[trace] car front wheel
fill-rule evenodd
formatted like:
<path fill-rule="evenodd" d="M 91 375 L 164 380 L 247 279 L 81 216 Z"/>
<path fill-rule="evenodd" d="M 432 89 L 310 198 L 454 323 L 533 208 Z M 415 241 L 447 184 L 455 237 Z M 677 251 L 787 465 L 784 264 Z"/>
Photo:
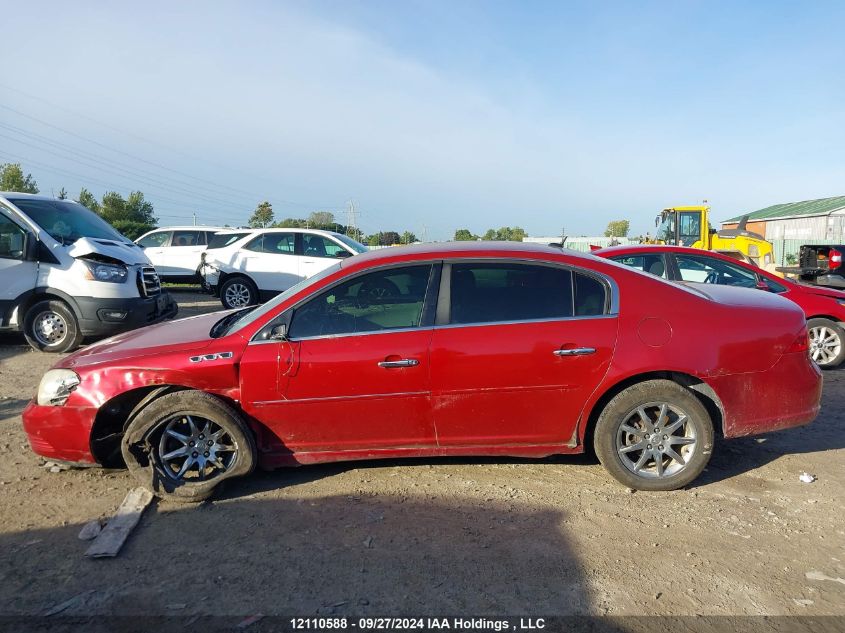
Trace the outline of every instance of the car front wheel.
<path fill-rule="evenodd" d="M 829 369 L 839 366 L 845 359 L 845 330 L 838 324 L 831 320 L 823 318 L 813 318 L 808 321 L 810 355 L 813 361 L 823 369 Z"/>
<path fill-rule="evenodd" d="M 220 483 L 227 479 L 250 473 L 254 467 L 257 453 L 254 438 L 237 411 L 219 398 L 200 391 L 187 390 L 167 394 L 153 401 L 138 413 L 126 429 L 121 445 L 121 450 L 129 471 L 138 482 L 152 490 L 159 497 L 188 502 L 197 502 L 206 499 Z"/>
<path fill-rule="evenodd" d="M 67 352 L 77 348 L 82 340 L 82 336 L 77 319 L 72 311 L 62 300 L 44 300 L 35 304 L 27 310 L 24 319 L 24 334 L 27 341 L 32 347 L 41 351 L 57 353 Z"/>
<path fill-rule="evenodd" d="M 674 490 L 690 483 L 702 472 L 709 460 L 713 448 L 714 434 L 712 421 L 705 407 L 689 390 L 669 380 L 650 380 L 630 386 L 612 398 L 601 413 L 595 427 L 594 442 L 596 453 L 603 465 L 614 478 L 628 487 L 641 490 L 660 491 Z"/>

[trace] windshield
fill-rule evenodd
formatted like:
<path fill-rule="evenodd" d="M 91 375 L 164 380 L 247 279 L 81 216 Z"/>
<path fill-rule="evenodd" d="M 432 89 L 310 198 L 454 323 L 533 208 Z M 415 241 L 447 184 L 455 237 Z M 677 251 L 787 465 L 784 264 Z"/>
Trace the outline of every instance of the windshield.
<path fill-rule="evenodd" d="M 351 238 L 345 235 L 339 234 L 335 234 L 334 237 L 342 242 L 351 249 L 355 252 L 360 254 L 368 251 L 368 248 Z"/>
<path fill-rule="evenodd" d="M 322 279 L 323 279 L 338 271 L 341 267 L 341 262 L 335 264 L 311 277 L 305 279 L 296 284 L 261 306 L 245 313 L 227 327 L 222 331 L 216 334 L 217 337 L 236 332 L 254 322 L 274 310 L 284 301 L 298 292 Z"/>
<path fill-rule="evenodd" d="M 56 240 L 66 245 L 72 244 L 81 238 L 89 238 L 114 240 L 124 243 L 130 242 L 100 217 L 82 205 L 77 203 L 61 200 L 49 200 L 25 198 L 7 198 L 11 202 L 34 222 Z"/>
<path fill-rule="evenodd" d="M 663 242 L 666 244 L 674 244 L 675 236 L 675 214 L 673 211 L 672 213 L 661 214 L 661 221 L 656 230 L 655 239 Z"/>

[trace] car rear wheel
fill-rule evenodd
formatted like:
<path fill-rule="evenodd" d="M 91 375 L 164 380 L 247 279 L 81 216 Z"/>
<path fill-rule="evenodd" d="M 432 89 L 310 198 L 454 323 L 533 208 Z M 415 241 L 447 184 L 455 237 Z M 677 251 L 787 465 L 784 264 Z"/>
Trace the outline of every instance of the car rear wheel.
<path fill-rule="evenodd" d="M 254 283 L 245 277 L 237 276 L 228 279 L 220 286 L 220 296 L 223 306 L 229 309 L 246 307 L 258 303 L 258 292 Z"/>
<path fill-rule="evenodd" d="M 673 490 L 687 485 L 701 473 L 709 460 L 713 448 L 714 434 L 711 418 L 703 405 L 689 390 L 669 380 L 652 380 L 636 384 L 624 390 L 611 399 L 600 415 L 595 428 L 594 443 L 596 453 L 603 465 L 613 477 L 628 487 L 641 490 L 662 491 Z"/>
<path fill-rule="evenodd" d="M 830 319 L 822 318 L 813 318 L 808 321 L 809 342 L 810 348 L 809 352 L 812 359 L 823 369 L 829 369 L 839 366 L 845 359 L 845 330 L 838 324 Z"/>
<path fill-rule="evenodd" d="M 137 481 L 150 489 L 159 497 L 187 502 L 197 502 L 208 498 L 216 487 L 226 479 L 250 473 L 254 467 L 257 453 L 254 438 L 236 410 L 215 396 L 202 392 L 190 390 L 171 393 L 152 401 L 131 422 L 125 431 L 121 446 L 123 457 L 130 472 Z"/>
<path fill-rule="evenodd" d="M 79 346 L 82 336 L 77 319 L 72 311 L 62 300 L 47 300 L 36 303 L 27 310 L 24 319 L 24 335 L 27 341 L 33 348 L 46 352 L 60 353 L 70 351 Z"/>

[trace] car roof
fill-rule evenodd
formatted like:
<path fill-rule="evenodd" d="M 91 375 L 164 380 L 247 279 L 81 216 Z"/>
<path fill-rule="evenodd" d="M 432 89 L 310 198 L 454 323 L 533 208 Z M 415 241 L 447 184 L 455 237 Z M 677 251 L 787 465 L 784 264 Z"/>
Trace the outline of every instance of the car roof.
<path fill-rule="evenodd" d="M 148 232 L 149 233 L 172 230 L 200 230 L 207 231 L 212 230 L 216 232 L 230 230 L 224 227 L 219 227 L 203 225 L 185 225 L 183 226 L 175 226 L 157 227 Z"/>
<path fill-rule="evenodd" d="M 347 261 L 363 262 L 368 261 L 375 262 L 382 259 L 390 259 L 405 256 L 441 258 L 457 257 L 490 256 L 518 257 L 522 255 L 551 257 L 563 255 L 579 258 L 586 260 L 597 261 L 592 255 L 569 249 L 532 243 L 501 241 L 449 241 L 451 242 L 422 243 L 400 246 L 391 246 L 362 253 Z"/>
<path fill-rule="evenodd" d="M 33 194 L 20 192 L 6 191 L 0 191 L 0 198 L 10 199 L 11 198 L 27 198 L 35 200 L 54 201 L 69 202 L 78 204 L 78 202 L 69 198 L 64 199 L 60 199 L 54 196 L 49 196 L 38 194 Z"/>

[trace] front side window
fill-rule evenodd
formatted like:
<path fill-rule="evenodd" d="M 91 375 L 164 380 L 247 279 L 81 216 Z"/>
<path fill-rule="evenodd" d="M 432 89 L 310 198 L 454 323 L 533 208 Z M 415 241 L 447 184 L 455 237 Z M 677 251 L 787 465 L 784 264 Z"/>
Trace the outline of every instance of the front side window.
<path fill-rule="evenodd" d="M 676 261 L 679 271 L 682 280 L 703 283 L 738 286 L 752 288 L 757 288 L 757 275 L 753 272 L 742 267 L 714 258 L 704 256 L 684 255 L 676 255 Z"/>
<path fill-rule="evenodd" d="M 361 275 L 326 290 L 297 308 L 294 312 L 289 331 L 290 338 L 295 339 L 319 336 L 350 334 L 420 327 L 432 265 L 420 265 L 385 269 Z"/>
<path fill-rule="evenodd" d="M 630 255 L 611 257 L 612 260 L 632 268 L 663 278 L 667 278 L 665 262 L 662 255 L 658 254 L 643 254 L 639 255 Z"/>
<path fill-rule="evenodd" d="M 171 231 L 162 231 L 150 234 L 138 241 L 138 245 L 143 248 L 154 248 L 161 247 L 170 241 Z"/>
<path fill-rule="evenodd" d="M 0 258 L 5 259 L 22 260 L 24 256 L 24 241 L 25 231 L 16 224 L 4 216 L 0 214 Z"/>
<path fill-rule="evenodd" d="M 171 246 L 195 246 L 200 245 L 200 231 L 182 231 L 178 230 L 174 231 L 173 238 L 171 242 Z"/>
<path fill-rule="evenodd" d="M 318 257 L 335 258 L 345 256 L 349 252 L 340 245 L 332 240 L 320 235 L 311 235 L 305 234 L 303 237 L 303 255 L 310 257 Z"/>

